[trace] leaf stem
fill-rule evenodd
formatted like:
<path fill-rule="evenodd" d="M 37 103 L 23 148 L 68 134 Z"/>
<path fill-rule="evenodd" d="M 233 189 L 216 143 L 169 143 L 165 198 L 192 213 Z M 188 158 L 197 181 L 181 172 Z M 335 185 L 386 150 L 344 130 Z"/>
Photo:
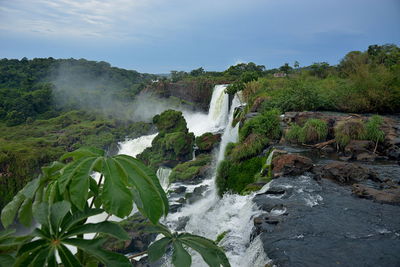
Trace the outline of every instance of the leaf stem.
<path fill-rule="evenodd" d="M 98 185 L 98 187 L 99 189 L 103 178 L 103 174 L 101 174 L 100 178 L 97 185 Z M 92 201 L 89 207 L 90 208 L 92 208 L 94 204 L 96 197 L 97 196 L 93 196 Z"/>

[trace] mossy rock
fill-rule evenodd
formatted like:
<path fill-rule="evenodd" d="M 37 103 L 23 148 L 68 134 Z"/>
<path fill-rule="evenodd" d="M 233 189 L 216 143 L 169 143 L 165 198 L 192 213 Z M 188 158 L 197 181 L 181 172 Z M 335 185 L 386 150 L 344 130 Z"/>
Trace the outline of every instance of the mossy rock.
<path fill-rule="evenodd" d="M 219 196 L 226 192 L 230 191 L 234 193 L 241 193 L 245 189 L 247 185 L 255 182 L 256 176 L 261 170 L 266 159 L 265 157 L 253 157 L 253 158 L 246 160 L 242 162 L 237 162 L 226 160 L 221 161 L 218 167 L 216 180 Z"/>
<path fill-rule="evenodd" d="M 260 134 L 254 134 L 252 133 L 242 142 L 233 146 L 231 145 L 230 144 L 229 150 L 225 150 L 230 152 L 227 153 L 228 158 L 233 160 L 234 161 L 239 162 L 258 155 L 263 152 L 264 149 L 268 143 L 269 139 L 264 136 Z"/>
<path fill-rule="evenodd" d="M 209 132 L 208 132 L 196 138 L 195 142 L 198 148 L 198 150 L 200 153 L 209 152 L 213 149 L 220 143 L 221 139 L 221 134 L 213 134 Z"/>
<path fill-rule="evenodd" d="M 173 110 L 167 110 L 162 113 L 153 117 L 153 122 L 156 126 L 159 132 L 162 133 L 185 132 L 188 132 L 187 124 L 182 114 L 182 112 Z"/>
<path fill-rule="evenodd" d="M 212 160 L 212 156 L 207 154 L 201 154 L 194 160 L 183 163 L 178 165 L 173 169 L 169 178 L 170 183 L 178 181 L 183 181 L 200 179 L 204 178 L 208 171 Z"/>
<path fill-rule="evenodd" d="M 178 164 L 192 159 L 193 155 L 193 149 L 195 137 L 193 133 L 189 133 L 186 126 L 186 122 L 180 111 L 168 110 L 152 118 L 160 132 L 153 140 L 151 148 L 147 148 L 136 157 L 141 160 L 155 171 L 161 166 L 174 167 Z"/>

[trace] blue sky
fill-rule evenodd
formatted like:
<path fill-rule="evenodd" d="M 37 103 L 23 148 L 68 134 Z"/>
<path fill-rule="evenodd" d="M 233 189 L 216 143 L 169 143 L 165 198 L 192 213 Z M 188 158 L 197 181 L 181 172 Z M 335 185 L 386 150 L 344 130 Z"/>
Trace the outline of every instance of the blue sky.
<path fill-rule="evenodd" d="M 371 44 L 395 43 L 400 46 L 400 0 L 198 0 L 194 1 L 184 0 L 0 0 L 0 58 L 44 57 L 65 58 L 84 58 L 93 60 L 110 62 L 114 66 L 152 73 L 166 73 L 172 70 L 190 70 L 201 66 L 208 70 L 223 70 L 230 66 L 240 62 L 253 62 L 264 65 L 268 68 L 278 67 L 287 62 L 291 64 L 296 60 L 303 66 L 315 62 L 326 61 L 334 65 L 350 50 L 364 50 Z"/>

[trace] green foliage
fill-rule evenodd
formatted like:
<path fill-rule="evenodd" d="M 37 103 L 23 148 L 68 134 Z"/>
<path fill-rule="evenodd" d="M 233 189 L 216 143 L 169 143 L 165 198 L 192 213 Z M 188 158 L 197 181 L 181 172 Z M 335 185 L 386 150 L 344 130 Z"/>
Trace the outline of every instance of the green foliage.
<path fill-rule="evenodd" d="M 310 73 L 315 76 L 322 79 L 327 77 L 328 76 L 330 67 L 328 63 L 326 62 L 322 62 L 318 63 L 313 63 L 310 67 L 311 70 Z"/>
<path fill-rule="evenodd" d="M 287 74 L 291 72 L 292 68 L 288 63 L 286 63 L 280 67 L 279 70 Z"/>
<path fill-rule="evenodd" d="M 255 72 L 259 74 L 260 74 L 265 70 L 265 66 L 261 65 L 256 65 L 255 63 L 251 62 L 247 63 L 240 63 L 234 66 L 230 66 L 225 72 L 225 74 L 234 76 L 238 77 L 242 75 L 243 73 L 248 72 Z"/>
<path fill-rule="evenodd" d="M 82 211 L 76 211 L 71 213 L 71 206 L 69 202 L 65 201 L 60 201 L 50 205 L 45 202 L 39 204 L 35 212 L 35 219 L 41 226 L 33 231 L 31 237 L 34 241 L 24 244 L 19 248 L 14 266 L 56 266 L 56 253 L 60 256 L 63 266 L 81 266 L 80 260 L 76 256 L 72 254 L 67 245 L 75 247 L 94 257 L 99 261 L 109 266 L 130 266 L 128 259 L 122 255 L 101 249 L 101 246 L 105 240 L 100 238 L 88 239 L 83 239 L 80 235 L 91 233 L 102 233 L 108 235 L 113 236 L 122 240 L 129 240 L 127 233 L 116 223 L 106 221 L 98 223 L 82 224 L 82 220 L 94 215 L 99 214 L 104 211 L 100 209 L 89 209 Z"/>
<path fill-rule="evenodd" d="M 272 140 L 278 139 L 280 137 L 281 133 L 279 116 L 280 114 L 279 110 L 273 109 L 248 120 L 245 123 L 239 132 L 240 141 L 242 142 L 252 133 L 261 135 L 266 137 Z"/>
<path fill-rule="evenodd" d="M 188 130 L 186 126 L 186 122 L 180 111 L 168 110 L 153 118 L 153 122 L 155 123 L 159 131 L 159 133 L 152 142 L 152 147 L 146 149 L 137 157 L 153 169 L 157 169 L 161 165 L 166 163 L 170 166 L 175 167 L 178 163 L 186 161 L 192 158 L 193 148 L 195 138 L 193 133 L 188 133 Z"/>
<path fill-rule="evenodd" d="M 351 140 L 361 140 L 364 138 L 365 134 L 365 127 L 364 123 L 360 120 L 356 119 L 349 119 L 351 120 L 339 121 L 337 124 L 334 129 L 335 133 L 335 139 L 337 143 L 343 147 L 347 145 Z"/>
<path fill-rule="evenodd" d="M 255 175 L 261 171 L 265 158 L 263 157 L 253 157 L 253 158 L 246 160 L 242 162 L 234 162 L 229 160 L 225 160 L 221 161 L 218 167 L 217 172 L 216 185 L 217 183 L 218 193 L 219 195 L 223 195 L 224 192 L 230 191 L 234 193 L 241 193 L 246 186 L 251 183 L 255 182 Z"/>
<path fill-rule="evenodd" d="M 237 161 L 237 162 L 245 160 L 258 155 L 261 153 L 268 143 L 269 139 L 260 134 L 249 134 L 244 141 L 236 145 L 231 149 L 228 156 L 230 160 Z"/>
<path fill-rule="evenodd" d="M 119 224 L 106 221 L 98 223 L 86 223 L 87 218 L 104 212 L 121 217 L 129 215 L 134 202 L 141 213 L 148 218 L 157 232 L 163 233 L 166 237 L 152 244 L 149 248 L 149 260 L 158 259 L 165 253 L 168 245 L 172 244 L 173 252 L 172 261 L 175 266 L 191 266 L 191 257 L 184 247 L 188 246 L 199 252 L 209 266 L 221 265 L 230 267 L 229 262 L 224 253 L 213 241 L 202 237 L 184 233 L 171 233 L 167 227 L 158 224 L 160 217 L 168 213 L 168 200 L 155 174 L 138 160 L 126 155 L 107 157 L 102 150 L 91 148 L 83 148 L 66 154 L 61 159 L 69 159 L 68 163 L 55 162 L 50 166 L 42 168 L 42 175 L 26 185 L 2 211 L 1 220 L 4 226 L 9 227 L 18 212 L 19 221 L 27 225 L 31 224 L 33 217 L 40 227 L 35 229 L 31 235 L 15 238 L 10 236 L 11 232 L 5 232 L 0 235 L 1 249 L 9 254 L 2 254 L 0 259 L 14 266 L 57 266 L 56 254 L 58 254 L 63 266 L 86 266 L 92 264 L 98 265 L 93 259 L 108 266 L 131 266 L 130 262 L 125 256 L 105 250 L 101 247 L 107 239 L 98 236 L 98 234 L 111 236 L 120 240 L 129 240 L 129 236 Z M 89 175 L 94 171 L 102 173 L 98 183 Z M 96 233 L 94 239 L 84 239 L 83 234 Z M 79 252 L 74 255 L 67 246 L 75 246 Z M 89 206 L 88 202 L 89 198 L 93 198 Z"/>
<path fill-rule="evenodd" d="M 150 262 L 154 262 L 160 259 L 165 253 L 169 247 L 173 247 L 172 262 L 175 267 L 189 267 L 191 264 L 191 257 L 187 250 L 189 248 L 200 254 L 203 259 L 209 266 L 214 267 L 220 266 L 229 267 L 230 264 L 222 249 L 217 246 L 216 242 L 213 241 L 200 236 L 186 233 L 180 233 L 172 232 L 164 225 L 159 224 L 157 225 L 148 227 L 148 232 L 158 233 L 164 235 L 164 237 L 151 244 L 148 250 L 149 260 Z"/>
<path fill-rule="evenodd" d="M 174 110 L 167 110 L 162 113 L 153 117 L 153 122 L 157 127 L 158 131 L 161 133 L 184 132 L 188 131 L 186 123 L 186 122 L 182 114 L 182 112 Z"/>
<path fill-rule="evenodd" d="M 366 129 L 365 138 L 372 141 L 373 141 L 377 143 L 379 142 L 383 142 L 385 138 L 385 134 L 380 128 L 384 122 L 382 117 L 377 115 L 374 115 L 369 119 L 365 125 L 365 131 Z"/>
<path fill-rule="evenodd" d="M 290 129 L 288 131 L 285 136 L 288 141 L 291 142 L 299 142 L 301 139 L 302 134 L 303 130 L 302 127 L 295 123 L 296 124 L 291 125 Z"/>
<path fill-rule="evenodd" d="M 326 122 L 322 120 L 316 119 L 308 119 L 304 125 L 300 133 L 300 141 L 304 143 L 314 143 L 326 140 L 326 139 L 328 132 L 328 127 Z"/>
<path fill-rule="evenodd" d="M 0 123 L 0 172 L 5 174 L 0 185 L 0 208 L 4 207 L 28 181 L 32 180 L 40 171 L 40 167 L 57 159 L 66 151 L 71 151 L 83 146 L 91 146 L 102 149 L 106 149 L 113 152 L 112 145 L 120 141 L 124 140 L 127 135 L 133 138 L 148 133 L 150 125 L 146 123 L 131 123 L 129 124 L 108 119 L 98 115 L 96 116 L 80 111 L 71 111 L 55 118 L 48 120 L 36 120 L 29 125 L 25 124 L 11 127 L 7 127 Z"/>
<path fill-rule="evenodd" d="M 205 133 L 200 136 L 196 137 L 195 142 L 196 145 L 200 151 L 210 151 L 219 143 L 221 139 L 221 135 L 217 134 L 213 134 L 209 132 Z"/>
<path fill-rule="evenodd" d="M 169 177 L 169 182 L 171 183 L 177 181 L 182 181 L 196 178 L 201 172 L 202 168 L 210 164 L 212 159 L 211 155 L 207 154 L 201 154 L 194 160 L 185 162 L 177 165 L 178 166 L 174 167 Z"/>

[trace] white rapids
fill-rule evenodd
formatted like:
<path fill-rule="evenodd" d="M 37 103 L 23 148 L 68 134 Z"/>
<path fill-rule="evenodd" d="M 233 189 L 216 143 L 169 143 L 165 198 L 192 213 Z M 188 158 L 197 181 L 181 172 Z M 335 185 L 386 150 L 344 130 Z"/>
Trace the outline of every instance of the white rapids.
<path fill-rule="evenodd" d="M 264 266 L 268 261 L 263 249 L 261 240 L 257 238 L 250 242 L 250 237 L 253 226 L 253 217 L 260 213 L 252 201 L 255 193 L 245 196 L 234 194 L 226 194 L 221 198 L 217 197 L 215 181 L 216 170 L 213 175 L 199 184 L 208 186 L 208 190 L 204 193 L 202 199 L 194 203 L 183 206 L 179 211 L 169 214 L 163 222 L 173 229 L 178 226 L 179 218 L 185 217 L 189 219 L 183 231 L 204 236 L 213 240 L 226 231 L 224 238 L 218 243 L 224 248 L 232 266 L 237 267 Z M 206 132 L 223 132 L 219 151 L 214 154 L 214 166 L 223 159 L 226 146 L 229 142 L 236 142 L 238 138 L 238 126 L 232 127 L 234 109 L 241 104 L 238 95 L 234 98 L 229 109 L 229 98 L 225 91 L 226 85 L 218 85 L 214 88 L 208 114 L 183 112 L 189 130 L 198 136 Z M 137 138 L 120 143 L 120 149 L 119 154 L 126 154 L 135 156 L 151 145 L 152 141 L 157 134 Z M 161 168 L 156 172 L 163 188 L 167 191 L 169 184 L 168 177 L 171 171 L 167 168 Z M 198 254 L 193 254 L 193 261 L 192 266 L 207 266 Z M 199 185 L 187 185 L 187 192 Z M 164 265 L 169 266 L 170 262 Z M 170 198 L 170 202 L 175 201 Z"/>

